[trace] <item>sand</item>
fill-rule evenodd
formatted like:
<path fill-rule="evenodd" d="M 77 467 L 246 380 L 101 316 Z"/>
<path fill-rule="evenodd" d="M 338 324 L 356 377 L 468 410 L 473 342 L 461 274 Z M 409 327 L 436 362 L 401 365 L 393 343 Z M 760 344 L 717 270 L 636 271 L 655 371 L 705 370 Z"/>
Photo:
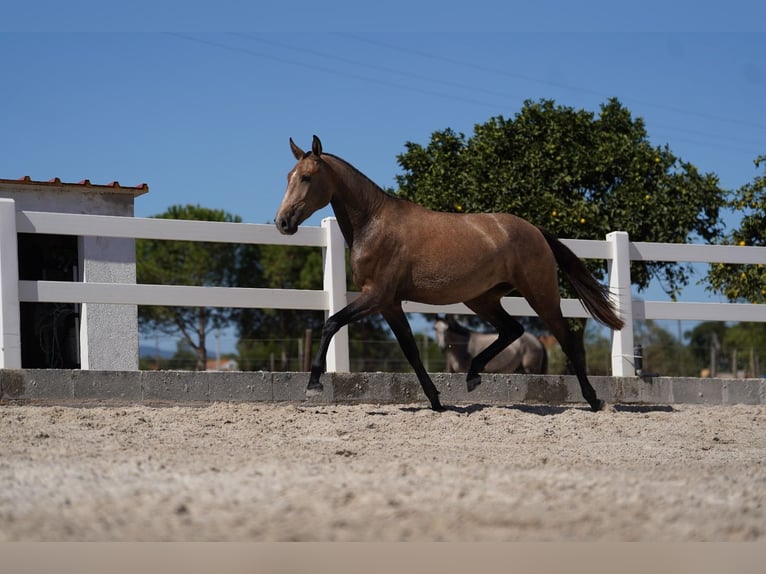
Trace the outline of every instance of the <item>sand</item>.
<path fill-rule="evenodd" d="M 209 406 L 83 406 L 79 407 L 0 404 L 0 541 L 657 541 L 661 542 L 766 540 L 766 408 L 762 406 L 701 406 L 691 405 L 612 407 L 598 414 L 577 406 L 516 405 L 502 406 L 471 405 L 437 414 L 419 405 L 322 405 L 254 403 L 216 403 Z"/>

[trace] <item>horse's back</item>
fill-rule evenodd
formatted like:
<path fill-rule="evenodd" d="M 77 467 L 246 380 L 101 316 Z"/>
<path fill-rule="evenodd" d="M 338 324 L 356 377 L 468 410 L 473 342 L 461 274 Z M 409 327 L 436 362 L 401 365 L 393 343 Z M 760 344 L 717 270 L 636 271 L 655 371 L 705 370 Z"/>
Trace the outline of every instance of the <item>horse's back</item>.
<path fill-rule="evenodd" d="M 551 251 L 539 229 L 522 218 L 506 213 L 478 214 L 461 214 L 437 212 L 403 202 L 395 204 L 386 221 L 377 221 L 375 239 L 368 245 L 374 253 L 386 252 L 396 254 L 396 259 L 382 264 L 380 259 L 365 257 L 381 277 L 390 278 L 399 271 L 405 272 L 401 279 L 390 279 L 401 288 L 399 296 L 403 299 L 435 304 L 446 304 L 469 301 L 500 285 L 514 285 L 526 291 L 540 277 L 552 271 L 555 266 Z M 360 275 L 373 275 L 360 268 Z"/>

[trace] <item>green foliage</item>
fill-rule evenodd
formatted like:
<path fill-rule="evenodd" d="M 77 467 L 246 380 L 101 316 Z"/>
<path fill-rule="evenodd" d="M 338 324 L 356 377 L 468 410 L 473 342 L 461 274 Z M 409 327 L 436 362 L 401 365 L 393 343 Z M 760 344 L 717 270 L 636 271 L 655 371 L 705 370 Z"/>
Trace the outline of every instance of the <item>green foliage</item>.
<path fill-rule="evenodd" d="M 468 138 L 449 129 L 435 132 L 426 146 L 410 142 L 397 160 L 405 172 L 397 177 L 400 196 L 437 210 L 460 212 L 511 212 L 566 238 L 602 239 L 609 231 L 626 230 L 634 241 L 684 242 L 695 236 L 709 242 L 721 236 L 719 210 L 725 199 L 714 174 L 700 174 L 694 166 L 677 158 L 668 148 L 651 145 L 643 121 L 634 117 L 615 99 L 609 99 L 597 116 L 590 112 L 556 105 L 551 101 L 527 102 L 513 120 L 499 116 L 474 127 L 473 137 Z M 667 292 L 673 296 L 688 282 L 688 266 L 670 262 L 634 262 L 631 269 L 633 282 L 640 288 L 647 287 L 652 276 L 659 276 Z M 604 263 L 589 261 L 589 265 L 596 276 L 603 279 L 606 268 Z"/>
<path fill-rule="evenodd" d="M 724 339 L 725 334 L 728 329 L 725 322 L 715 321 L 709 321 L 700 323 L 684 335 L 689 339 L 688 345 L 695 364 L 700 370 L 705 367 L 709 366 L 710 354 L 710 350 L 711 346 L 720 346 Z"/>
<path fill-rule="evenodd" d="M 207 243 L 140 239 L 136 241 L 137 265 L 137 279 L 138 283 L 153 284 L 206 286 L 243 286 L 242 268 L 247 269 L 249 274 L 257 273 L 251 262 L 257 259 L 257 254 L 252 248 L 226 243 Z M 174 335 L 180 332 L 185 343 L 195 351 L 197 358 L 196 368 L 204 371 L 206 362 L 206 336 L 213 330 L 225 327 L 233 317 L 233 310 L 224 308 L 170 307 L 141 306 L 139 310 L 139 326 L 145 332 L 159 332 Z M 205 208 L 198 205 L 174 205 L 156 218 L 229 222 L 241 222 L 240 218 L 220 210 Z M 254 277 L 249 277 L 248 282 L 258 281 Z"/>
<path fill-rule="evenodd" d="M 306 329 L 315 330 L 321 328 L 325 315 L 320 311 L 264 309 L 241 309 L 236 312 L 236 324 L 240 340 L 238 346 L 241 365 L 245 370 L 271 369 L 272 355 L 277 358 L 273 366 L 280 370 L 301 370 L 298 354 L 298 340 L 304 340 Z M 320 249 L 299 246 L 260 245 L 259 265 L 262 270 L 261 287 L 280 289 L 322 289 L 322 255 Z"/>
<path fill-rule="evenodd" d="M 643 372 L 664 376 L 699 376 L 698 366 L 689 348 L 667 331 L 651 320 L 635 322 L 635 344 L 643 347 Z"/>
<path fill-rule="evenodd" d="M 744 322 L 728 326 L 725 322 L 702 322 L 685 335 L 689 338 L 689 351 L 695 358 L 699 370 L 709 369 L 713 366 L 716 372 L 733 372 L 735 364 L 738 371 L 744 370 L 747 376 L 761 377 L 766 371 L 766 324 Z M 711 357 L 715 357 L 717 365 L 711 365 Z"/>
<path fill-rule="evenodd" d="M 255 309 L 242 309 L 237 312 L 236 323 L 240 339 L 238 346 L 241 366 L 245 369 L 270 369 L 274 357 L 274 368 L 280 370 L 302 370 L 303 366 L 299 351 L 300 347 L 299 340 L 305 340 L 306 330 L 312 330 L 312 358 L 318 347 L 319 338 L 325 318 L 322 311 Z M 260 250 L 260 266 L 262 270 L 263 286 L 269 288 L 322 290 L 323 265 L 321 250 L 316 248 L 293 246 L 261 245 Z M 392 341 L 379 315 L 375 315 L 348 326 L 350 355 L 355 370 L 382 370 L 392 351 L 390 345 L 382 344 Z M 353 289 L 350 272 L 347 267 L 348 289 Z M 397 346 L 393 351 L 397 357 L 402 356 Z"/>
<path fill-rule="evenodd" d="M 137 240 L 137 282 L 152 284 L 322 290 L 322 254 L 320 249 L 307 247 L 267 245 L 245 245 L 183 241 Z M 302 364 L 299 349 L 305 340 L 307 330 L 313 330 L 313 349 L 315 353 L 324 316 L 322 311 L 177 307 L 157 307 L 141 306 L 139 310 L 139 325 L 145 333 L 159 332 L 175 336 L 180 333 L 185 349 L 190 349 L 196 357 L 195 369 L 204 370 L 207 357 L 206 344 L 209 332 L 234 324 L 240 339 L 237 346 L 240 366 L 245 370 L 271 368 L 301 370 Z M 390 349 L 373 343 L 390 339 L 380 317 L 373 317 L 349 327 L 352 358 L 383 362 L 390 353 Z M 222 211 L 191 205 L 182 206 L 176 205 L 156 217 L 160 218 L 226 222 L 241 222 L 240 217 Z"/>
<path fill-rule="evenodd" d="M 612 375 L 611 354 L 611 341 L 605 334 L 604 327 L 592 321 L 586 326 L 584 340 L 587 359 L 587 367 L 589 375 L 608 376 Z"/>
<path fill-rule="evenodd" d="M 724 244 L 747 246 L 766 246 L 766 156 L 760 156 L 755 161 L 756 168 L 764 165 L 764 173 L 737 190 L 728 205 L 742 215 L 739 227 L 733 230 L 724 240 Z M 766 265 L 762 264 L 754 265 L 712 264 L 708 276 L 709 290 L 726 296 L 729 300 L 754 303 L 766 303 Z"/>

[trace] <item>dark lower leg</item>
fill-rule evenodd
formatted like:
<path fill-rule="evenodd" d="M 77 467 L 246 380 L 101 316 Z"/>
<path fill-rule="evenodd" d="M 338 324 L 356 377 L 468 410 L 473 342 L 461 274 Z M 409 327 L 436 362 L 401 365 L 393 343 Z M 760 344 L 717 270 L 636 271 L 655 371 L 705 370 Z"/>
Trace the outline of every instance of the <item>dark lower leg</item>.
<path fill-rule="evenodd" d="M 513 329 L 514 330 L 504 329 L 498 333 L 498 338 L 485 349 L 473 358 L 470 364 L 467 375 L 467 386 L 469 392 L 475 389 L 481 382 L 480 372 L 484 371 L 488 363 L 520 336 L 523 332 L 523 328 L 519 324 L 519 330 Z"/>
<path fill-rule="evenodd" d="M 307 391 L 312 392 L 320 392 L 324 389 L 320 380 L 321 374 L 325 371 L 326 361 L 326 357 L 331 339 L 341 327 L 331 317 L 324 323 L 318 351 L 311 364 L 311 368 Z"/>
<path fill-rule="evenodd" d="M 605 403 L 597 397 L 596 393 L 589 381 L 587 376 L 584 349 L 583 345 L 578 343 L 578 339 L 561 313 L 558 302 L 554 307 L 548 298 L 545 305 L 531 301 L 530 303 L 547 325 L 558 341 L 569 362 L 571 367 L 578 379 L 583 397 L 595 412 L 603 409 Z"/>
<path fill-rule="evenodd" d="M 602 410 L 605 404 L 603 400 L 599 399 L 587 376 L 584 352 L 581 347 L 577 343 L 574 333 L 567 328 L 566 335 L 563 337 L 564 341 L 559 340 L 563 350 L 569 360 L 580 385 L 582 394 L 585 399 L 589 404 L 594 412 Z"/>
<path fill-rule="evenodd" d="M 327 319 L 323 327 L 319 345 L 319 349 L 312 362 L 309 380 L 307 387 L 307 393 L 312 394 L 319 393 L 324 389 L 320 379 L 321 374 L 325 371 L 326 363 L 326 357 L 332 337 L 343 327 L 348 324 L 361 318 L 370 313 L 372 307 L 366 299 L 360 297 L 352 303 Z"/>
<path fill-rule="evenodd" d="M 382 313 L 394 333 L 405 356 L 414 369 L 417 377 L 425 394 L 429 401 L 433 410 L 438 411 L 443 411 L 444 409 L 439 399 L 439 393 L 425 369 L 422 363 L 418 349 L 408 321 L 403 311 L 398 307 Z"/>
<path fill-rule="evenodd" d="M 470 363 L 466 379 L 468 392 L 473 391 L 481 382 L 480 372 L 484 371 L 488 363 L 514 341 L 523 334 L 524 330 L 523 326 L 510 316 L 502 306 L 499 299 L 490 298 L 489 300 L 476 300 L 465 303 L 482 319 L 493 325 L 498 330 L 498 338 L 485 349 L 475 356 Z"/>

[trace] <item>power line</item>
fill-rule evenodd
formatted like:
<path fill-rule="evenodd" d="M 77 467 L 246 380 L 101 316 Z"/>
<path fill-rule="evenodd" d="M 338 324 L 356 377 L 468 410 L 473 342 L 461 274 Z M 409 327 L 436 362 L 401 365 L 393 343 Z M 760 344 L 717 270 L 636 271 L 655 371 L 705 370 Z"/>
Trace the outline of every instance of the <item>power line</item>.
<path fill-rule="evenodd" d="M 498 105 L 474 98 L 459 96 L 442 92 L 400 84 L 383 79 L 356 74 L 318 65 L 314 62 L 308 63 L 288 58 L 278 56 L 249 49 L 178 33 L 166 33 L 169 35 L 183 40 L 263 59 L 270 60 L 338 76 L 388 87 L 417 93 L 438 98 L 466 103 L 483 107 L 489 107 L 497 109 Z"/>
<path fill-rule="evenodd" d="M 338 36 L 358 42 L 361 42 L 396 51 L 409 55 L 414 55 L 453 65 L 481 71 L 535 83 L 597 96 L 608 99 L 609 95 L 593 89 L 540 79 L 477 63 L 463 61 L 441 55 L 404 47 L 343 32 L 335 32 Z M 725 123 L 766 130 L 766 125 L 755 124 L 748 121 L 724 117 L 659 103 L 648 102 L 631 98 L 625 98 L 625 102 L 630 102 L 644 106 L 665 110 L 680 114 L 693 116 Z"/>
<path fill-rule="evenodd" d="M 231 44 L 178 33 L 167 33 L 173 37 L 222 50 L 289 65 L 390 88 L 497 110 L 504 105 L 480 99 L 395 82 L 379 77 L 372 77 L 317 64 L 314 60 L 308 62 Z M 285 43 L 248 34 L 232 34 L 243 39 L 341 63 L 431 84 L 477 92 L 505 100 L 515 98 L 509 94 L 455 81 L 429 77 L 402 70 L 310 49 L 298 48 Z M 410 56 L 414 55 L 444 62 L 449 64 L 574 91 L 605 97 L 603 93 L 593 90 L 534 78 L 479 64 L 466 62 L 443 56 L 360 37 L 345 33 L 335 33 L 341 37 L 401 52 Z M 701 136 L 709 141 L 674 138 L 674 140 L 706 146 L 717 146 L 748 153 L 755 153 L 742 147 L 723 144 L 720 142 L 758 146 L 762 145 L 757 142 L 654 123 L 655 128 L 671 133 L 678 132 Z M 732 124 L 745 124 L 739 121 L 667 106 L 660 104 L 645 103 L 632 99 L 625 99 L 643 105 L 672 111 L 679 114 L 693 115 Z M 760 128 L 757 124 L 746 123 L 751 127 Z"/>
<path fill-rule="evenodd" d="M 296 47 L 285 43 L 265 39 L 251 34 L 233 33 L 233 35 L 260 43 L 324 58 L 385 73 L 434 84 L 438 84 L 452 88 L 458 88 L 474 92 L 478 92 L 495 97 L 506 99 L 516 97 L 510 94 L 463 83 L 437 78 L 429 77 L 419 74 L 376 64 L 365 62 L 314 50 Z"/>

